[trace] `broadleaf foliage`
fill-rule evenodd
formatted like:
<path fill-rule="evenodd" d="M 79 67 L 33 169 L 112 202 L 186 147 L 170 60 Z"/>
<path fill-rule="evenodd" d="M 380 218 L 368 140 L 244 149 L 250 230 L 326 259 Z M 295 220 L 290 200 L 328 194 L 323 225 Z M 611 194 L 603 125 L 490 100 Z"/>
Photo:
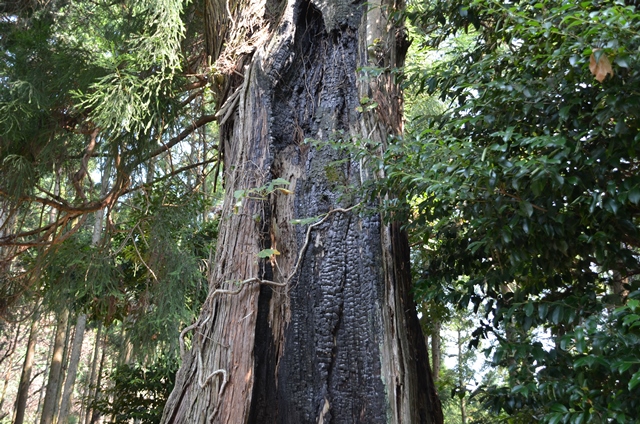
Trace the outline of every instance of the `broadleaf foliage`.
<path fill-rule="evenodd" d="M 640 368 L 640 340 L 633 310 L 640 286 L 639 226 L 640 82 L 638 60 L 640 14 L 634 5 L 620 1 L 606 2 L 520 1 L 508 3 L 486 0 L 455 2 L 443 0 L 413 4 L 407 14 L 418 30 L 423 47 L 436 49 L 430 66 L 418 66 L 408 74 L 407 87 L 439 97 L 447 110 L 415 117 L 409 124 L 408 137 L 388 149 L 386 165 L 391 193 L 406 192 L 413 210 L 405 219 L 420 258 L 416 294 L 423 302 L 451 304 L 474 313 L 480 323 L 470 344 L 477 346 L 480 339 L 494 340 L 493 363 L 509 372 L 505 381 L 481 386 L 474 395 L 496 414 L 505 414 L 509 422 L 634 422 L 640 404 L 636 373 Z"/>

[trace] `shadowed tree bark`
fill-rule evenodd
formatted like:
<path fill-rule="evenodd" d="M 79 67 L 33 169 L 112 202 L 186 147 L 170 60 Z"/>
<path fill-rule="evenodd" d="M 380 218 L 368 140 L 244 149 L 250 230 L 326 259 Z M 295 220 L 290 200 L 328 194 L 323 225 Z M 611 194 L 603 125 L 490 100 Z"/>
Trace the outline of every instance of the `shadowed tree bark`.
<path fill-rule="evenodd" d="M 217 252 L 210 276 L 211 294 L 197 323 L 184 330 L 182 336 L 192 331 L 192 350 L 185 351 L 175 388 L 165 408 L 162 423 L 442 423 L 441 408 L 431 378 L 426 347 L 410 293 L 409 246 L 398 225 L 386 225 L 378 213 L 361 213 L 357 205 L 365 206 L 354 191 L 364 183 L 381 176 L 382 171 L 353 156 L 348 149 L 335 149 L 328 141 L 347 148 L 359 140 L 382 150 L 389 137 L 401 131 L 401 97 L 392 72 L 402 64 L 408 44 L 404 32 L 388 19 L 400 4 L 335 0 L 242 0 L 238 1 L 208 0 L 206 5 L 208 50 L 215 62 L 214 88 L 221 106 L 218 114 L 225 169 L 225 199 Z M 280 178 L 291 183 L 281 190 L 268 186 Z M 316 217 L 315 224 L 296 225 L 294 220 Z M 258 257 L 266 249 L 272 249 L 268 258 Z M 368 66 L 378 70 L 367 74 Z"/>

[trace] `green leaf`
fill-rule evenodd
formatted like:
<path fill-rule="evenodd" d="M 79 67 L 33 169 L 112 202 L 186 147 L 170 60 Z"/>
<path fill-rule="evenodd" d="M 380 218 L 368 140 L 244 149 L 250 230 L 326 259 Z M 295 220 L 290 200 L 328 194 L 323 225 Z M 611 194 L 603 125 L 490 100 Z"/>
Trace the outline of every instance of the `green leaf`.
<path fill-rule="evenodd" d="M 569 412 L 565 405 L 564 405 L 560 403 L 555 403 L 550 406 L 550 409 L 552 412 L 565 413 Z"/>
<path fill-rule="evenodd" d="M 628 198 L 630 202 L 636 205 L 640 202 L 640 188 L 636 187 L 635 187 L 630 190 L 628 194 Z"/>
<path fill-rule="evenodd" d="M 634 373 L 631 378 L 628 384 L 628 387 L 630 391 L 640 384 L 640 371 Z"/>
<path fill-rule="evenodd" d="M 615 59 L 615 63 L 619 66 L 627 69 L 629 68 L 629 64 L 627 62 L 626 58 L 622 57 L 616 57 Z"/>
<path fill-rule="evenodd" d="M 594 358 L 591 356 L 585 356 L 574 361 L 574 367 L 579 368 L 579 367 L 592 366 L 594 362 Z"/>
<path fill-rule="evenodd" d="M 517 385 L 512 388 L 511 393 L 523 393 L 525 397 L 526 396 L 529 394 L 529 390 L 527 386 L 523 385 Z"/>
<path fill-rule="evenodd" d="M 563 313 L 563 308 L 560 306 L 556 306 L 553 311 L 552 314 L 551 319 L 553 323 L 557 325 L 561 321 Z"/>
<path fill-rule="evenodd" d="M 561 422 L 563 418 L 563 414 L 559 413 L 556 413 L 549 416 L 548 415 L 549 420 L 548 423 L 551 424 L 557 424 Z"/>
<path fill-rule="evenodd" d="M 576 350 L 580 353 L 585 353 L 586 349 L 586 341 L 584 336 L 584 332 L 582 328 L 578 327 L 575 331 L 574 335 L 575 339 L 575 344 Z"/>
<path fill-rule="evenodd" d="M 263 249 L 256 255 L 260 258 L 268 258 L 275 255 L 280 255 L 280 253 L 278 250 L 274 249 Z"/>
<path fill-rule="evenodd" d="M 549 307 L 550 306 L 546 303 L 540 303 L 538 307 L 538 314 L 540 319 L 545 319 L 547 315 Z"/>
<path fill-rule="evenodd" d="M 633 361 L 622 361 L 616 364 L 615 364 L 617 368 L 619 373 L 621 374 L 625 372 L 635 365 L 637 365 L 637 362 Z"/>
<path fill-rule="evenodd" d="M 269 184 L 273 186 L 280 185 L 290 185 L 290 183 L 288 180 L 281 178 L 277 178 L 275 179 L 270 181 Z"/>
<path fill-rule="evenodd" d="M 640 315 L 636 314 L 629 314 L 624 317 L 623 320 L 624 325 L 628 326 L 631 325 L 637 321 L 640 320 Z"/>
<path fill-rule="evenodd" d="M 529 301 L 526 305 L 525 309 L 525 313 L 527 317 L 529 317 L 533 315 L 534 307 L 533 302 Z"/>
<path fill-rule="evenodd" d="M 531 203 L 527 201 L 524 201 L 520 203 L 520 204 L 523 210 L 528 217 L 531 217 L 533 213 L 533 207 Z"/>

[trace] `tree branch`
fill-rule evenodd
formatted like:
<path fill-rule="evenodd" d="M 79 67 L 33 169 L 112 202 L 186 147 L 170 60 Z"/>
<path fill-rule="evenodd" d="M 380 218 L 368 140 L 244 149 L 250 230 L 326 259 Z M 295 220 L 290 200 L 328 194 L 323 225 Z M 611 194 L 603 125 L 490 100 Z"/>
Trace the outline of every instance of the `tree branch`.
<path fill-rule="evenodd" d="M 204 161 L 185 166 L 177 169 L 151 182 L 139 185 L 125 190 L 122 194 L 126 194 L 145 188 L 153 186 L 157 183 L 172 177 L 188 170 L 217 161 L 217 159 L 211 159 Z"/>
<path fill-rule="evenodd" d="M 137 165 L 158 155 L 167 151 L 190 135 L 196 130 L 201 127 L 217 119 L 216 118 L 215 115 L 204 115 L 192 124 L 183 130 L 180 134 L 175 137 L 171 139 L 165 144 L 161 147 L 152 152 L 143 159 L 142 159 L 134 164 Z"/>

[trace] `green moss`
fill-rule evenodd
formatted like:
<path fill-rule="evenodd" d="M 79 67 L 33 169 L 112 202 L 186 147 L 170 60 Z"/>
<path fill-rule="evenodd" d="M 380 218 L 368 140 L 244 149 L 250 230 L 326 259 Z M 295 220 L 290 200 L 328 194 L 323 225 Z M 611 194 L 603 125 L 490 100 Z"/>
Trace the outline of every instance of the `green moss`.
<path fill-rule="evenodd" d="M 346 177 L 342 172 L 338 163 L 332 162 L 324 167 L 326 177 L 328 182 L 334 184 L 344 184 L 346 181 Z"/>

